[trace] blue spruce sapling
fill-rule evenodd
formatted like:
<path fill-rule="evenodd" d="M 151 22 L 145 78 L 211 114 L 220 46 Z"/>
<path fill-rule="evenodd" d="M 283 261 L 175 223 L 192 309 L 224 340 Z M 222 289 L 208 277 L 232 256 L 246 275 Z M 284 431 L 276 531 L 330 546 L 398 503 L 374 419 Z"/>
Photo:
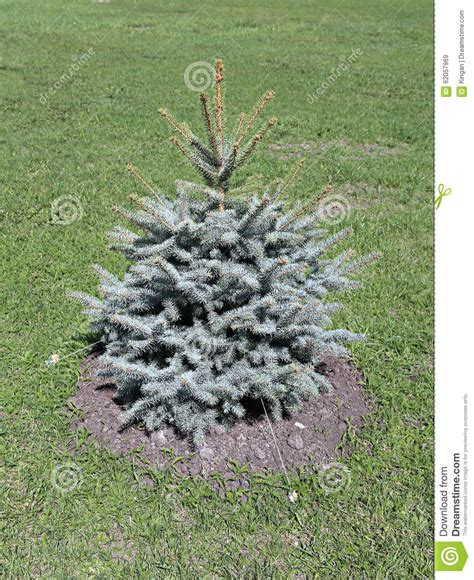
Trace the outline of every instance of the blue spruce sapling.
<path fill-rule="evenodd" d="M 229 183 L 235 171 L 245 162 L 276 120 L 272 118 L 251 135 L 252 127 L 274 94 L 268 91 L 250 116 L 241 113 L 235 130 L 229 134 L 225 125 L 222 90 L 224 77 L 222 61 L 216 61 L 214 106 L 203 93 L 200 98 L 207 137 L 206 143 L 164 110 L 159 112 L 178 136 L 172 141 L 200 173 L 206 185 L 177 181 L 177 197 L 170 201 L 151 188 L 152 197 L 134 197 L 138 210 L 114 209 L 140 230 L 141 234 L 119 226 L 107 235 L 113 240 L 113 248 L 123 253 L 131 262 L 123 281 L 99 266 L 94 266 L 100 278 L 100 299 L 76 291 L 72 294 L 87 305 L 85 313 L 94 319 L 94 328 L 102 333 L 105 350 L 101 374 L 114 380 L 118 397 L 124 403 L 123 427 L 142 421 L 149 432 L 169 424 L 201 446 L 207 429 L 214 424 L 230 426 L 245 416 L 249 404 L 263 402 L 274 420 L 297 409 L 300 403 L 330 388 L 330 382 L 317 370 L 324 357 L 346 355 L 345 343 L 362 338 L 346 330 L 331 329 L 331 316 L 341 305 L 325 301 L 326 292 L 357 287 L 358 283 L 351 279 L 349 274 L 376 258 L 376 254 L 354 260 L 349 250 L 329 260 L 324 254 L 352 233 L 347 228 L 329 237 L 319 225 L 323 213 L 309 204 L 288 210 L 280 197 L 295 176 L 272 192 L 232 190 Z"/>

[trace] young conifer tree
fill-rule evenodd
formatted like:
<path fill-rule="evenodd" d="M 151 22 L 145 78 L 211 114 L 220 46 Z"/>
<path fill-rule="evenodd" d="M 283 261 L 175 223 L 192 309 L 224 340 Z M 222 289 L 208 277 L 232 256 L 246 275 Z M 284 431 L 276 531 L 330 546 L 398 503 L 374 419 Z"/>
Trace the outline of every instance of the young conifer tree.
<path fill-rule="evenodd" d="M 129 170 L 141 179 L 151 192 L 149 197 L 132 197 L 138 210 L 114 209 L 143 233 L 117 226 L 109 235 L 115 248 L 131 261 L 123 281 L 99 266 L 94 266 L 100 278 L 101 299 L 79 292 L 71 293 L 87 305 L 85 313 L 94 319 L 94 329 L 101 331 L 105 348 L 102 375 L 115 381 L 118 397 L 124 404 L 123 427 L 142 421 L 150 432 L 169 423 L 200 446 L 210 425 L 230 426 L 244 417 L 250 404 L 264 404 L 274 420 L 298 408 L 300 402 L 330 388 L 330 382 L 317 370 L 324 357 L 347 355 L 345 343 L 363 338 L 343 329 L 331 329 L 331 316 L 341 305 L 324 300 L 327 292 L 358 287 L 349 274 L 376 258 L 375 254 L 355 260 L 349 249 L 330 259 L 324 254 L 352 233 L 348 228 L 328 237 L 320 225 L 323 212 L 311 203 L 287 209 L 282 198 L 300 167 L 281 186 L 259 193 L 256 187 L 232 189 L 230 183 L 235 174 L 277 120 L 271 118 L 253 133 L 255 124 L 274 94 L 267 92 L 250 115 L 241 114 L 234 130 L 229 132 L 225 122 L 223 98 L 224 66 L 219 59 L 215 66 L 214 104 L 203 93 L 200 98 L 206 135 L 206 142 L 164 110 L 159 112 L 176 134 L 172 141 L 202 176 L 205 186 L 178 180 L 176 199 L 170 200 L 152 189 L 130 165 Z"/>

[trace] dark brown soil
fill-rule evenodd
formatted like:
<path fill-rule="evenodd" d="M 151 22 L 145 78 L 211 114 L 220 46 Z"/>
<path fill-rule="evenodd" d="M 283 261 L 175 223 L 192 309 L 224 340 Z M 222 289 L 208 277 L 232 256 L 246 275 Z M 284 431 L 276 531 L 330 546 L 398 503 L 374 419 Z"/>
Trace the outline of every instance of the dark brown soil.
<path fill-rule="evenodd" d="M 112 452 L 121 455 L 128 455 L 131 449 L 143 448 L 140 454 L 155 467 L 165 467 L 173 461 L 172 455 L 186 458 L 174 464 L 182 473 L 205 476 L 217 470 L 226 477 L 233 475 L 229 469 L 229 460 L 249 465 L 251 471 L 281 470 L 282 466 L 263 407 L 251 420 L 241 422 L 227 432 L 216 427 L 208 433 L 204 446 L 198 450 L 193 449 L 189 441 L 178 436 L 170 426 L 148 436 L 142 429 L 134 427 L 119 431 L 120 406 L 114 401 L 114 386 L 101 384 L 96 374 L 100 366 L 100 356 L 92 354 L 83 361 L 83 372 L 78 384 L 78 391 L 69 401 L 83 413 L 74 413 L 73 423 L 77 427 L 86 427 L 95 439 Z M 337 449 L 348 426 L 359 427 L 368 409 L 361 376 L 349 361 L 329 358 L 322 367 L 322 371 L 332 383 L 333 390 L 303 404 L 300 411 L 287 418 L 272 424 L 282 457 L 287 469 L 316 465 L 335 458 L 338 454 Z"/>

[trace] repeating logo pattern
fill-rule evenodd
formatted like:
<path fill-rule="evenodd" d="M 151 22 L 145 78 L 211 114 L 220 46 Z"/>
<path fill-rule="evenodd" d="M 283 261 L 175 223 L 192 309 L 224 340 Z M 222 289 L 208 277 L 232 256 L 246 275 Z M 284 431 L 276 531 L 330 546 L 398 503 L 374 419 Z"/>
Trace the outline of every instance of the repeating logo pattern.
<path fill-rule="evenodd" d="M 211 86 L 214 81 L 214 68 L 210 63 L 203 61 L 192 62 L 185 70 L 184 75 L 184 81 L 187 88 L 193 91 L 200 92 L 204 92 Z"/>
<path fill-rule="evenodd" d="M 336 225 L 344 220 L 349 215 L 351 208 L 349 201 L 345 196 L 336 194 L 327 197 L 322 200 L 319 205 L 319 209 L 322 221 Z"/>
<path fill-rule="evenodd" d="M 54 468 L 51 474 L 51 483 L 55 489 L 62 493 L 68 493 L 80 487 L 82 483 L 82 469 L 77 464 L 70 462 L 71 463 L 62 464 Z"/>
<path fill-rule="evenodd" d="M 348 467 L 339 463 L 324 464 L 319 470 L 318 475 L 319 484 L 326 493 L 335 493 L 341 491 L 349 485 L 351 481 L 351 473 Z"/>
<path fill-rule="evenodd" d="M 82 203 L 77 197 L 69 195 L 63 195 L 54 200 L 51 205 L 51 216 L 52 220 L 55 225 L 69 225 L 82 218 L 84 213 Z"/>

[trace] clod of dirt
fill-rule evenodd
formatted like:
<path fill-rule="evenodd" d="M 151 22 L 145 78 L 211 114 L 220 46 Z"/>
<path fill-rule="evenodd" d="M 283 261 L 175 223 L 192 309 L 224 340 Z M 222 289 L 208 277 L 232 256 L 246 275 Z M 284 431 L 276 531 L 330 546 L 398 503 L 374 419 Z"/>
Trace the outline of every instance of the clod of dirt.
<path fill-rule="evenodd" d="M 143 429 L 132 427 L 120 432 L 119 416 L 122 409 L 114 399 L 115 389 L 113 385 L 101 383 L 97 376 L 101 363 L 99 354 L 95 353 L 84 359 L 77 392 L 69 401 L 76 409 L 72 419 L 74 426 L 87 428 L 95 439 L 110 451 L 120 455 L 128 455 L 132 449 L 142 447 L 141 456 L 158 469 L 172 464 L 184 474 L 205 476 L 219 471 L 226 479 L 233 476 L 230 460 L 241 465 L 248 464 L 250 471 L 281 470 L 282 466 L 264 411 L 254 413 L 249 421 L 241 421 L 228 431 L 218 427 L 210 430 L 202 448 L 198 450 L 193 449 L 189 441 L 178 436 L 170 426 L 147 435 Z M 337 449 L 350 423 L 352 427 L 360 426 L 368 408 L 360 374 L 349 361 L 333 358 L 326 360 L 320 369 L 333 385 L 332 391 L 303 403 L 299 411 L 288 418 L 271 424 L 284 462 L 287 469 L 316 465 L 335 458 L 338 454 Z M 77 407 L 83 412 L 77 414 Z"/>
<path fill-rule="evenodd" d="M 304 442 L 301 436 L 296 433 L 291 433 L 288 438 L 287 441 L 289 446 L 295 449 L 303 449 L 304 447 Z"/>

